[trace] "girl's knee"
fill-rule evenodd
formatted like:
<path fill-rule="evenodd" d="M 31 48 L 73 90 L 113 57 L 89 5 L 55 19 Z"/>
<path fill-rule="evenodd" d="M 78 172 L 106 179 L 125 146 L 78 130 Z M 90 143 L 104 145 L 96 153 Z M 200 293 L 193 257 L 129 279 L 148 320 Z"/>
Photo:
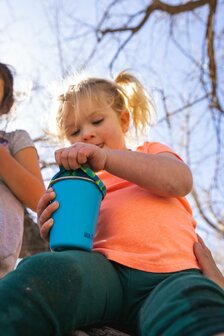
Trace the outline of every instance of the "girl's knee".
<path fill-rule="evenodd" d="M 44 252 L 35 255 L 24 258 L 19 264 L 17 268 L 21 271 L 26 272 L 30 272 L 35 273 L 36 276 L 40 275 L 44 277 L 45 274 L 47 274 L 47 277 L 52 277 L 57 276 L 57 274 L 63 275 L 63 277 L 71 273 L 76 274 L 76 275 L 80 273 L 79 270 L 80 269 L 79 264 L 71 255 L 70 253 L 58 252 Z"/>
<path fill-rule="evenodd" d="M 59 252 L 55 253 L 45 252 L 24 259 L 19 265 L 15 275 L 20 282 L 23 283 L 23 288 L 29 288 L 30 292 L 27 294 L 32 295 L 33 292 L 38 293 L 53 302 L 56 295 L 60 300 L 64 301 L 63 296 L 70 292 L 72 294 L 76 296 L 81 294 L 84 290 L 84 285 L 85 279 L 81 267 L 77 261 L 68 254 Z"/>

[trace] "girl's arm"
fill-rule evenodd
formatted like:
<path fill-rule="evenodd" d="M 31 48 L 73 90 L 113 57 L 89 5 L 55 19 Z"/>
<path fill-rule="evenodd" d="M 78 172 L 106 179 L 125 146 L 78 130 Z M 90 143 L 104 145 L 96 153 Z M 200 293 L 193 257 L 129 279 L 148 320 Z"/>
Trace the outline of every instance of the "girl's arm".
<path fill-rule="evenodd" d="M 38 202 L 45 189 L 41 173 L 39 166 L 38 157 L 35 148 L 31 147 L 26 148 L 21 150 L 13 157 L 4 146 L 0 145 L 0 175 L 4 182 L 20 201 L 26 206 L 35 211 L 37 207 Z"/>
<path fill-rule="evenodd" d="M 107 152 L 107 158 L 105 166 L 105 169 L 112 174 L 137 184 L 155 194 L 159 196 L 170 197 L 185 196 L 192 190 L 192 175 L 189 167 L 172 154 L 166 152 L 158 154 L 148 154 L 132 151 L 108 150 Z"/>
<path fill-rule="evenodd" d="M 159 196 L 166 197 L 173 197 L 184 196 L 190 192 L 192 187 L 192 175 L 188 166 L 172 154 L 166 152 L 158 154 L 146 154 L 135 151 L 108 149 L 103 149 L 91 144 L 81 143 L 77 143 L 69 148 L 63 148 L 56 151 L 55 154 L 56 161 L 58 165 L 63 165 L 67 169 L 76 169 L 82 164 L 88 164 L 94 171 L 98 171 L 104 169 L 110 173 L 124 179 L 137 184 L 142 187 Z"/>

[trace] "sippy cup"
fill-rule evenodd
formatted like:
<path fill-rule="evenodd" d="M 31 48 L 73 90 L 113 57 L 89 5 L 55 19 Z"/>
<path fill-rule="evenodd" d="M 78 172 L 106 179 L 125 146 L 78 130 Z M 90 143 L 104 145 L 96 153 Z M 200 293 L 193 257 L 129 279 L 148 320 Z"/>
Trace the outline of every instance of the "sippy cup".
<path fill-rule="evenodd" d="M 50 248 L 54 251 L 59 251 L 71 249 L 81 249 L 91 251 L 97 223 L 101 202 L 106 193 L 106 188 L 104 184 L 92 170 L 85 166 L 81 166 L 78 170 L 66 170 L 62 167 L 60 167 L 60 171 L 55 175 L 50 182 L 49 187 L 53 187 L 56 194 L 56 199 L 59 203 L 59 207 L 53 214 L 54 224 L 50 232 Z"/>

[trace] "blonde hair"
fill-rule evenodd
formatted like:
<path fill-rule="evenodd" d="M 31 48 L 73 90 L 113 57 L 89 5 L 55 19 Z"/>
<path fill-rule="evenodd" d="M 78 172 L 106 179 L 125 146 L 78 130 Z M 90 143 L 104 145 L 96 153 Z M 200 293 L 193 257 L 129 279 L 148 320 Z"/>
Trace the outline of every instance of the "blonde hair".
<path fill-rule="evenodd" d="M 76 118 L 79 110 L 79 102 L 82 97 L 88 98 L 90 103 L 94 99 L 99 105 L 108 104 L 117 113 L 127 110 L 131 117 L 134 128 L 137 134 L 145 129 L 147 125 L 151 125 L 153 106 L 145 89 L 138 79 L 134 76 L 125 71 L 121 71 L 113 80 L 92 77 L 83 79 L 74 84 L 69 84 L 64 94 L 59 95 L 58 100 L 59 105 L 58 106 L 56 118 L 56 124 L 58 131 L 58 135 L 61 140 L 66 138 L 65 122 L 68 115 L 71 111 L 71 106 L 75 111 L 74 118 Z"/>

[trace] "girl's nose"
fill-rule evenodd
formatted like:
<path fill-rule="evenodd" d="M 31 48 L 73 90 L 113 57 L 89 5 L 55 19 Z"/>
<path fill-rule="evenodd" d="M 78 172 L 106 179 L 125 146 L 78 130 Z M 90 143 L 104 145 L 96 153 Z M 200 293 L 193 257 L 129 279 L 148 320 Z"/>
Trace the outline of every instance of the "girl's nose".
<path fill-rule="evenodd" d="M 95 132 L 93 128 L 89 127 L 83 130 L 83 132 L 82 137 L 83 135 L 83 140 L 86 141 L 87 141 L 95 137 Z"/>

